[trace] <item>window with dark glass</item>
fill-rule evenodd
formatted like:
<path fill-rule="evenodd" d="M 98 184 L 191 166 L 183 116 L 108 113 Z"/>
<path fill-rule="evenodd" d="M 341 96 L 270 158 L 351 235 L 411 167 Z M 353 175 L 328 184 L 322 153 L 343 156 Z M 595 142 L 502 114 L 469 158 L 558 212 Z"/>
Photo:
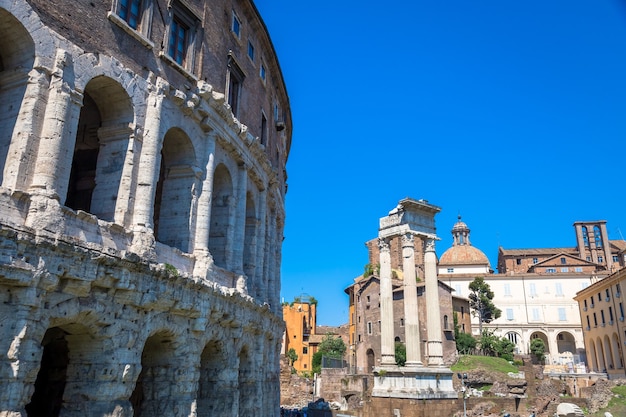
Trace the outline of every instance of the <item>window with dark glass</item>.
<path fill-rule="evenodd" d="M 232 31 L 238 38 L 240 37 L 241 27 L 241 23 L 237 15 L 233 12 L 232 27 L 231 26 Z"/>
<path fill-rule="evenodd" d="M 119 7 L 118 14 L 128 25 L 134 29 L 138 29 L 140 24 L 141 18 L 142 4 L 142 0 L 119 0 Z"/>
<path fill-rule="evenodd" d="M 254 47 L 250 41 L 248 41 L 248 55 L 251 60 L 254 61 L 255 54 L 255 50 Z"/>
<path fill-rule="evenodd" d="M 267 140 L 267 120 L 265 116 L 266 115 L 262 113 L 261 118 L 261 130 L 260 143 L 264 145 L 266 144 Z"/>
<path fill-rule="evenodd" d="M 589 246 L 588 233 L 587 227 L 583 226 L 582 229 L 582 234 L 583 238 L 584 246 L 588 247 Z"/>
<path fill-rule="evenodd" d="M 174 15 L 170 30 L 170 36 L 168 48 L 168 53 L 171 58 L 180 65 L 183 66 L 185 62 L 187 46 L 187 40 L 189 28 L 181 19 Z"/>
<path fill-rule="evenodd" d="M 239 102 L 244 76 L 243 72 L 237 64 L 232 56 L 229 56 L 228 70 L 228 102 L 234 115 L 237 116 L 239 112 Z"/>
<path fill-rule="evenodd" d="M 594 226 L 593 230 L 594 232 L 594 237 L 595 245 L 597 248 L 601 248 L 602 246 L 602 242 L 600 229 L 598 226 Z"/>

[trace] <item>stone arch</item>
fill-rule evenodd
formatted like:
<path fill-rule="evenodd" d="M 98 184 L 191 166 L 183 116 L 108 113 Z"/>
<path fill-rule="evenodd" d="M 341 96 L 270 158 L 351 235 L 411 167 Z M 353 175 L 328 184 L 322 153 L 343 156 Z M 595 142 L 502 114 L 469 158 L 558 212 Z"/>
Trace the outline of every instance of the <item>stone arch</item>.
<path fill-rule="evenodd" d="M 520 352 L 520 349 L 522 345 L 522 339 L 521 335 L 517 332 L 513 331 L 508 331 L 505 336 L 509 341 L 515 345 L 515 352 L 518 353 Z"/>
<path fill-rule="evenodd" d="M 372 371 L 375 366 L 375 354 L 374 352 L 371 348 L 366 351 L 367 363 L 367 367 L 366 371 L 367 373 L 372 372 Z"/>
<path fill-rule="evenodd" d="M 86 85 L 83 98 L 83 105 L 80 112 L 65 205 L 73 209 L 89 212 L 104 220 L 114 221 L 116 204 L 131 131 L 130 126 L 134 118 L 133 107 L 130 98 L 124 89 L 117 81 L 105 76 L 96 76 Z"/>
<path fill-rule="evenodd" d="M 197 398 L 197 417 L 207 417 L 215 415 L 231 415 L 233 406 L 233 393 L 235 381 L 228 381 L 228 372 L 224 371 L 227 358 L 225 349 L 223 345 L 220 341 L 213 340 L 207 343 L 201 354 L 200 361 L 200 371 Z"/>
<path fill-rule="evenodd" d="M 213 196 L 211 203 L 211 222 L 209 240 L 209 250 L 216 265 L 227 269 L 230 263 L 232 225 L 231 219 L 233 208 L 233 187 L 232 178 L 228 169 L 224 164 L 220 164 L 216 167 L 214 175 Z"/>
<path fill-rule="evenodd" d="M 247 346 L 244 346 L 239 353 L 239 367 L 238 376 L 239 398 L 238 405 L 239 409 L 238 414 L 240 416 L 254 415 L 256 396 L 254 372 L 254 366 L 250 350 Z"/>
<path fill-rule="evenodd" d="M 162 405 L 172 399 L 163 393 L 170 392 L 171 383 L 175 380 L 175 372 L 177 359 L 175 355 L 177 344 L 173 333 L 166 330 L 159 330 L 146 339 L 141 357 L 141 371 L 136 381 L 135 387 L 129 399 L 133 409 L 133 417 L 161 415 Z"/>
<path fill-rule="evenodd" d="M 185 132 L 178 128 L 172 128 L 165 135 L 162 148 L 160 172 L 155 194 L 154 215 L 154 231 L 156 240 L 160 242 L 179 249 L 184 252 L 188 252 L 190 247 L 191 229 L 191 217 L 194 186 L 198 171 L 195 165 L 196 157 L 194 147 Z"/>
<path fill-rule="evenodd" d="M 35 44 L 27 29 L 7 10 L 0 8 L 0 103 L 2 103 L 2 112 L 0 112 L 0 184 L 4 177 L 4 171 L 8 156 L 9 149 L 25 94 L 29 77 L 29 72 L 33 67 L 35 56 Z"/>
<path fill-rule="evenodd" d="M 102 347 L 98 346 L 100 342 L 85 325 L 74 322 L 48 328 L 45 333 L 41 342 L 42 352 L 41 364 L 36 378 L 34 391 L 29 403 L 25 407 L 28 417 L 56 417 L 60 415 L 65 407 L 75 408 L 84 407 L 85 398 L 94 398 L 95 391 L 93 378 L 90 371 L 102 365 L 98 359 L 96 352 L 100 352 Z"/>
<path fill-rule="evenodd" d="M 557 346 L 558 353 L 571 352 L 573 353 L 576 352 L 576 344 L 574 335 L 567 331 L 563 331 L 558 333 L 556 338 Z"/>
<path fill-rule="evenodd" d="M 256 204 L 253 196 L 251 192 L 246 192 L 246 199 L 245 235 L 243 249 L 243 265 L 244 273 L 248 278 L 248 290 L 250 295 L 256 298 L 258 284 L 254 280 L 256 267 L 257 238 L 259 222 L 257 215 Z"/>
<path fill-rule="evenodd" d="M 545 348 L 545 353 L 549 355 L 550 351 L 548 339 L 546 334 L 540 331 L 534 331 L 530 336 L 531 344 L 533 339 L 540 339 L 543 341 Z"/>

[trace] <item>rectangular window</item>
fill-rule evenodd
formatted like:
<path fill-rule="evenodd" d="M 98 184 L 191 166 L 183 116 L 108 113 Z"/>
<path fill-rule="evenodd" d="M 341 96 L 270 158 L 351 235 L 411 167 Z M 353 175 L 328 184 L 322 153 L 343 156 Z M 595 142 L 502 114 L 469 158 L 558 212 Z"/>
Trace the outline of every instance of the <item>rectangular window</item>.
<path fill-rule="evenodd" d="M 505 285 L 504 283 L 504 295 L 507 296 L 511 296 L 511 291 L 510 284 L 506 283 Z"/>
<path fill-rule="evenodd" d="M 587 328 L 590 328 L 590 320 L 588 314 L 586 317 L 587 324 Z"/>
<path fill-rule="evenodd" d="M 309 354 L 308 353 L 308 347 L 303 347 L 303 349 L 302 353 L 305 355 Z"/>
<path fill-rule="evenodd" d="M 532 259 L 533 264 L 537 264 L 538 263 L 538 259 L 539 258 L 535 257 Z"/>
<path fill-rule="evenodd" d="M 558 272 L 556 270 L 556 268 L 546 268 L 546 273 L 554 273 Z"/>
<path fill-rule="evenodd" d="M 620 311 L 620 317 L 622 321 L 624 318 L 624 312 L 623 305 L 620 301 L 619 305 Z"/>
<path fill-rule="evenodd" d="M 599 311 L 601 312 L 601 320 L 603 327 L 605 324 L 605 315 L 603 310 Z"/>
<path fill-rule="evenodd" d="M 261 130 L 260 143 L 264 146 L 267 142 L 268 129 L 267 126 L 267 120 L 265 116 L 266 115 L 262 113 L 261 118 Z"/>
<path fill-rule="evenodd" d="M 565 257 L 561 257 L 560 259 L 560 263 L 563 265 L 567 264 L 566 263 L 566 259 Z"/>
<path fill-rule="evenodd" d="M 259 73 L 259 75 L 263 82 L 267 81 L 266 80 L 266 72 L 265 65 L 262 63 L 261 62 Z"/>
<path fill-rule="evenodd" d="M 616 294 L 619 294 L 621 293 L 621 289 L 620 284 L 616 284 Z M 618 296 L 620 295 L 616 295 Z"/>
<path fill-rule="evenodd" d="M 583 272 L 583 271 L 582 267 L 575 267 L 575 272 Z"/>
<path fill-rule="evenodd" d="M 130 27 L 136 30 L 138 29 L 141 21 L 142 5 L 142 0 L 119 0 L 119 6 L 118 13 L 119 17 L 123 19 Z"/>
<path fill-rule="evenodd" d="M 530 283 L 530 297 L 535 297 L 537 295 L 536 286 L 534 283 Z"/>
<path fill-rule="evenodd" d="M 452 273 L 454 272 L 454 268 L 447 268 L 447 273 Z"/>
<path fill-rule="evenodd" d="M 598 263 L 602 263 L 604 262 L 603 257 L 604 256 L 598 256 Z"/>
<path fill-rule="evenodd" d="M 514 319 L 513 310 L 512 308 L 507 308 L 506 310 L 506 314 L 507 320 L 512 321 Z"/>
<path fill-rule="evenodd" d="M 404 325 L 404 318 L 400 318 L 400 326 L 403 327 Z"/>
<path fill-rule="evenodd" d="M 372 324 L 373 323 L 369 322 L 367 324 L 367 331 L 368 335 L 372 335 Z"/>
<path fill-rule="evenodd" d="M 516 258 L 516 263 L 517 265 L 521 265 L 522 262 L 520 258 L 518 258 L 517 260 Z"/>
<path fill-rule="evenodd" d="M 175 15 L 170 27 L 170 37 L 168 47 L 168 53 L 171 58 L 180 65 L 184 67 L 188 43 L 187 39 L 189 31 L 189 27 L 179 18 Z"/>
<path fill-rule="evenodd" d="M 169 24 L 167 55 L 171 60 L 187 71 L 192 71 L 194 64 L 194 55 L 197 29 L 200 25 L 199 17 L 197 17 L 179 1 L 172 1 L 170 20 Z"/>
<path fill-rule="evenodd" d="M 563 272 L 568 272 L 569 270 L 569 268 L 567 267 L 564 267 L 560 268 L 560 271 Z"/>
<path fill-rule="evenodd" d="M 615 263 L 619 262 L 619 256 L 615 255 L 613 255 L 612 258 L 613 262 L 617 262 Z"/>
<path fill-rule="evenodd" d="M 241 23 L 238 17 L 234 11 L 233 10 L 232 19 L 232 24 L 231 29 L 237 38 L 240 38 L 241 34 Z"/>
<path fill-rule="evenodd" d="M 248 41 L 248 55 L 251 60 L 254 61 L 255 54 L 255 50 L 254 47 L 250 41 Z"/>
<path fill-rule="evenodd" d="M 587 310 L 587 300 L 585 300 L 587 299 L 583 300 L 584 308 L 584 310 Z"/>
<path fill-rule="evenodd" d="M 596 326 L 597 328 L 598 323 L 597 319 L 597 315 L 594 311 L 593 315 L 594 321 L 594 326 Z"/>
<path fill-rule="evenodd" d="M 539 309 L 537 308 L 532 308 L 532 320 L 535 321 L 539 321 L 540 319 Z"/>
<path fill-rule="evenodd" d="M 612 312 L 612 307 L 609 307 L 609 318 L 611 323 L 612 323 L 614 319 L 613 310 Z"/>
<path fill-rule="evenodd" d="M 562 284 L 560 283 L 555 283 L 555 290 L 556 296 L 561 296 L 565 295 L 563 293 Z"/>
<path fill-rule="evenodd" d="M 591 260 L 590 256 L 586 256 L 586 261 L 590 262 Z"/>
<path fill-rule="evenodd" d="M 565 308 L 561 307 L 559 307 L 558 310 L 559 321 L 567 321 L 566 315 L 566 311 Z"/>
<path fill-rule="evenodd" d="M 228 100 L 228 104 L 230 105 L 232 113 L 237 117 L 239 113 L 238 110 L 242 86 L 244 79 L 244 74 L 235 60 L 233 56 L 229 56 L 228 71 L 228 95 L 227 93 Z"/>
<path fill-rule="evenodd" d="M 605 294 L 606 292 L 606 300 L 607 302 L 610 301 L 610 293 L 609 289 L 606 289 Z"/>

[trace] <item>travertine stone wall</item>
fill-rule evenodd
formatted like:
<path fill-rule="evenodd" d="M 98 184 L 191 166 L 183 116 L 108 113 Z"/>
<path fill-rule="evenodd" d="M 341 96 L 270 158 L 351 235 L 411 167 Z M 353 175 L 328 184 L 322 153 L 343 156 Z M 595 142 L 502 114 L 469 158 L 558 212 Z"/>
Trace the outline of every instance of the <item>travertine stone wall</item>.
<path fill-rule="evenodd" d="M 256 8 L 249 0 L 206 2 L 202 0 L 144 0 L 142 27 L 133 30 L 120 16 L 122 4 L 117 0 L 101 0 L 92 2 L 0 0 L 0 411 L 0 416 L 212 416 L 277 415 L 279 404 L 279 351 L 284 325 L 279 301 L 281 248 L 285 215 L 286 163 L 291 137 L 289 102 L 271 42 Z M 166 38 L 174 15 L 183 12 L 195 20 L 193 46 L 182 65 L 168 55 Z M 242 86 L 239 108 L 231 107 L 225 85 L 235 59 L 250 76 Z M 258 59 L 245 61 L 247 39 L 254 43 Z M 234 14 L 238 17 L 242 32 L 235 37 L 230 27 Z M 268 75 L 266 80 L 256 79 L 261 57 Z"/>

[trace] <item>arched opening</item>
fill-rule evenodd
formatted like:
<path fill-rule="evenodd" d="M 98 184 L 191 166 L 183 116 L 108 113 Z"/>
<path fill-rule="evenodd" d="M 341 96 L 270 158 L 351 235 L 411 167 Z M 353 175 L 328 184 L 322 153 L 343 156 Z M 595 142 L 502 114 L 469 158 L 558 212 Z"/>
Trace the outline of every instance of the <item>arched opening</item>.
<path fill-rule="evenodd" d="M 219 164 L 215 170 L 214 176 L 213 193 L 211 204 L 211 221 L 209 241 L 209 250 L 213 258 L 215 264 L 220 267 L 227 268 L 229 263 L 229 254 L 231 250 L 232 243 L 230 242 L 231 224 L 230 219 L 234 203 L 233 198 L 233 189 L 231 176 L 227 168 L 223 164 Z"/>
<path fill-rule="evenodd" d="M 585 226 L 582 227 L 582 232 L 583 242 L 585 247 L 589 247 L 588 228 Z"/>
<path fill-rule="evenodd" d="M 622 369 L 624 366 L 623 360 L 621 354 L 620 356 L 619 339 L 617 333 L 613 333 L 612 338 L 612 342 L 614 357 L 614 362 L 617 366 L 618 368 Z"/>
<path fill-rule="evenodd" d="M 35 389 L 30 401 L 25 407 L 28 417 L 58 417 L 62 407 L 64 392 L 67 380 L 67 371 L 69 360 L 69 351 L 68 342 L 66 338 L 67 333 L 60 328 L 56 327 L 47 330 L 42 341 L 43 351 L 40 368 L 35 383 Z"/>
<path fill-rule="evenodd" d="M 549 354 L 550 352 L 549 345 L 547 337 L 544 333 L 540 332 L 534 332 L 533 334 L 532 332 L 530 339 L 532 344 L 532 340 L 536 339 L 540 339 L 543 341 L 545 349 L 545 354 Z"/>
<path fill-rule="evenodd" d="M 154 231 L 156 239 L 160 242 L 179 249 L 184 252 L 188 252 L 190 240 L 190 217 L 194 182 L 196 178 L 195 161 L 195 152 L 192 144 L 187 135 L 177 127 L 169 130 L 165 136 L 161 156 L 160 172 L 155 194 L 154 215 Z"/>
<path fill-rule="evenodd" d="M 597 349 L 596 348 L 594 340 L 590 340 L 589 343 L 589 350 L 590 348 L 589 357 L 589 364 L 588 364 L 591 371 L 598 371 L 599 366 L 598 365 Z"/>
<path fill-rule="evenodd" d="M 366 370 L 368 373 L 372 371 L 375 366 L 375 355 L 373 350 L 372 349 L 368 349 L 366 353 L 367 359 L 367 370 Z"/>
<path fill-rule="evenodd" d="M 596 248 L 602 248 L 602 238 L 601 234 L 600 229 L 598 226 L 594 226 L 593 228 L 594 236 L 594 240 Z"/>
<path fill-rule="evenodd" d="M 233 389 L 232 382 L 224 379 L 224 365 L 226 360 L 224 348 L 218 341 L 211 341 L 205 347 L 201 355 L 200 371 L 197 398 L 197 417 L 207 417 L 215 415 L 231 415 L 233 402 Z"/>
<path fill-rule="evenodd" d="M 506 332 L 506 337 L 509 341 L 515 345 L 515 353 L 519 353 L 522 339 L 520 335 L 517 333 L 512 331 L 507 333 Z"/>
<path fill-rule="evenodd" d="M 612 345 L 610 339 L 608 335 L 605 335 L 604 340 L 605 355 L 606 361 L 606 366 L 607 370 L 611 370 L 616 368 L 615 367 L 613 360 L 613 350 Z"/>
<path fill-rule="evenodd" d="M 605 349 L 603 345 L 602 341 L 600 337 L 598 337 L 596 341 L 597 362 L 598 366 L 598 371 L 601 372 L 605 372 L 607 367 L 606 363 L 605 354 Z"/>
<path fill-rule="evenodd" d="M 171 399 L 166 394 L 171 391 L 169 388 L 175 379 L 176 360 L 174 355 L 175 349 L 173 335 L 165 331 L 161 331 L 151 336 L 146 340 L 142 354 L 141 361 L 142 368 L 136 382 L 134 390 L 129 400 L 133 408 L 133 417 L 162 415 L 161 411 L 162 405 Z"/>
<path fill-rule="evenodd" d="M 576 345 L 574 336 L 570 332 L 562 331 L 557 336 L 557 343 L 558 353 L 571 352 L 576 352 Z"/>
<path fill-rule="evenodd" d="M 86 86 L 77 131 L 65 205 L 75 210 L 81 210 L 91 213 L 104 220 L 113 221 L 131 130 L 129 126 L 134 119 L 131 101 L 125 90 L 116 81 L 104 76 L 99 76 L 92 79 Z"/>
<path fill-rule="evenodd" d="M 29 33 L 15 17 L 5 10 L 0 8 L 0 103 L 2 103 L 2 110 L 0 114 L 0 183 L 2 182 L 9 149 L 24 96 L 26 91 L 29 71 L 33 68 L 35 56 L 35 45 Z"/>
<path fill-rule="evenodd" d="M 239 397 L 239 410 L 238 415 L 243 416 L 254 415 L 256 396 L 255 387 L 254 369 L 250 353 L 247 347 L 244 347 L 239 354 L 239 370 L 238 375 Z"/>
<path fill-rule="evenodd" d="M 254 280 L 256 268 L 257 236 L 258 226 L 259 222 L 257 218 L 255 202 L 252 193 L 248 192 L 246 196 L 246 208 L 245 231 L 243 261 L 244 274 L 248 277 L 248 290 L 250 295 L 257 297 L 258 283 Z"/>

